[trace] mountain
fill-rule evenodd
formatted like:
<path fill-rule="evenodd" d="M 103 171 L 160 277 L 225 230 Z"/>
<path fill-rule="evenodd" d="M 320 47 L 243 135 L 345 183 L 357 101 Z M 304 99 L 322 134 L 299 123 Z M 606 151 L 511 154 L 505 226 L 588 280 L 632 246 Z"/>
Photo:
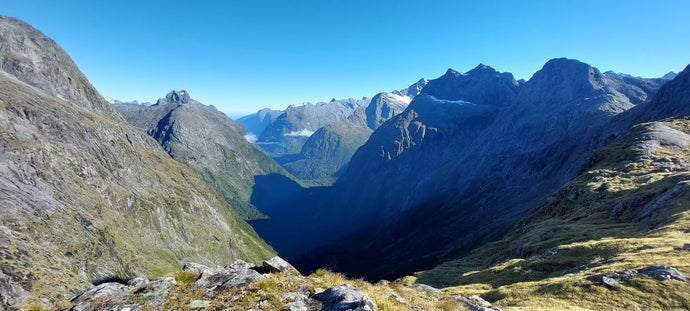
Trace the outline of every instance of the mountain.
<path fill-rule="evenodd" d="M 341 271 L 374 279 L 396 277 L 461 255 L 475 247 L 499 238 L 511 224 L 532 212 L 560 187 L 574 177 L 595 148 L 610 142 L 617 136 L 609 126 L 615 116 L 652 98 L 663 81 L 635 78 L 631 81 L 602 74 L 590 65 L 568 59 L 549 60 L 528 82 L 521 84 L 508 73 L 501 73 L 488 66 L 480 65 L 464 74 L 451 69 L 442 77 L 431 81 L 403 112 L 378 128 L 352 158 L 347 170 L 332 189 L 323 192 L 317 203 L 299 202 L 302 209 L 315 211 L 325 209 L 314 224 L 300 223 L 300 230 L 333 237 L 332 244 L 301 255 L 288 256 L 299 268 L 310 269 L 326 263 Z M 285 246 L 266 238 L 280 252 Z M 290 225 L 275 218 L 278 227 Z M 257 226 L 257 232 L 272 231 Z"/>
<path fill-rule="evenodd" d="M 344 120 L 332 123 L 319 129 L 306 141 L 298 155 L 283 156 L 275 159 L 289 172 L 303 180 L 321 180 L 337 177 L 344 169 L 357 149 L 365 143 L 373 131 L 386 121 L 403 111 L 411 101 L 410 97 L 383 92 L 375 95 L 366 107 L 359 107 L 348 117 Z M 409 88 L 412 89 L 420 86 L 420 81 Z"/>
<path fill-rule="evenodd" d="M 327 103 L 322 102 L 315 104 L 305 103 L 288 107 L 283 113 L 269 124 L 260 135 L 256 143 L 271 157 L 276 157 L 288 154 L 295 154 L 299 153 L 303 145 L 314 132 L 325 125 L 345 119 L 356 110 L 359 106 L 365 106 L 370 102 L 370 98 L 366 98 L 359 99 L 351 99 L 353 98 L 338 100 L 334 99 Z"/>
<path fill-rule="evenodd" d="M 243 127 L 216 109 L 202 104 L 191 98 L 188 92 L 181 90 L 170 92 L 153 106 L 146 106 L 131 104 L 114 104 L 113 106 L 128 122 L 149 134 L 175 159 L 195 170 L 202 179 L 246 219 L 253 219 L 265 217 L 249 203 L 255 175 L 278 174 L 287 174 L 278 164 L 246 140 L 238 130 L 244 132 Z"/>
<path fill-rule="evenodd" d="M 424 78 L 422 78 L 406 89 L 401 90 L 392 92 L 393 94 L 401 96 L 406 96 L 410 98 L 413 98 L 421 93 L 422 89 L 427 85 L 429 81 Z"/>
<path fill-rule="evenodd" d="M 250 141 L 256 141 L 261 134 L 266 128 L 269 124 L 281 115 L 283 111 L 268 109 L 270 108 L 265 108 L 260 110 L 256 113 L 238 118 L 236 121 L 244 126 L 250 136 Z"/>
<path fill-rule="evenodd" d="M 180 262 L 191 260 L 214 265 L 223 264 L 238 258 L 258 262 L 273 255 L 272 251 L 225 201 L 220 199 L 187 167 L 172 159 L 154 139 L 129 125 L 93 87 L 65 52 L 52 40 L 22 21 L 9 17 L 0 17 L 0 121 L 0 218 L 0 248 L 2 267 L 0 275 L 0 309 L 21 308 L 33 303 L 47 305 L 66 300 L 93 282 L 144 275 L 154 277 L 178 270 Z"/>
<path fill-rule="evenodd" d="M 669 72 L 663 76 L 662 75 L 662 79 L 669 80 L 673 80 L 678 74 L 672 71 Z"/>

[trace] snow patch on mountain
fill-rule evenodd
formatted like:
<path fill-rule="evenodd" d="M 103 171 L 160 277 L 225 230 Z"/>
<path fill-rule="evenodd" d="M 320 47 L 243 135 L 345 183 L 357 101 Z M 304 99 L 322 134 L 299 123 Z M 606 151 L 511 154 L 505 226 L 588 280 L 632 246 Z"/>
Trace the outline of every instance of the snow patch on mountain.
<path fill-rule="evenodd" d="M 439 99 L 432 95 L 428 95 L 430 99 L 431 99 L 436 102 L 443 104 L 449 104 L 468 105 L 474 105 L 473 103 L 461 100 L 453 100 Z"/>
<path fill-rule="evenodd" d="M 385 96 L 392 100 L 397 101 L 403 102 L 407 104 L 409 104 L 410 103 L 412 99 L 410 97 L 406 96 L 401 96 L 396 94 L 390 93 L 382 93 L 382 96 Z"/>

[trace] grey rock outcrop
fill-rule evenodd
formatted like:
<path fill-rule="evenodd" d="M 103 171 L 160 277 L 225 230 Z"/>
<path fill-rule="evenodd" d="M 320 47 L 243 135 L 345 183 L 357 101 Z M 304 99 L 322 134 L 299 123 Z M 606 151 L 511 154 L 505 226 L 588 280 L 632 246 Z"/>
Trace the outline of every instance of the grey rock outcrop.
<path fill-rule="evenodd" d="M 651 266 L 637 270 L 638 274 L 648 276 L 656 279 L 662 281 L 674 279 L 679 281 L 688 282 L 687 278 L 681 273 L 676 269 L 671 267 L 659 265 Z"/>
<path fill-rule="evenodd" d="M 315 295 L 315 298 L 323 302 L 323 306 L 322 311 L 342 311 L 346 310 L 359 311 L 375 311 L 377 308 L 375 301 L 362 293 L 359 289 L 349 284 L 342 285 L 330 288 L 323 292 Z"/>
<path fill-rule="evenodd" d="M 289 263 L 283 259 L 277 256 L 276 256 L 268 260 L 264 261 L 262 266 L 264 270 L 270 273 L 280 272 L 290 274 L 295 274 L 300 275 L 296 268 L 295 268 Z"/>
<path fill-rule="evenodd" d="M 604 285 L 609 287 L 614 288 L 620 287 L 620 283 L 616 281 L 617 280 L 604 275 L 596 275 L 594 276 L 588 277 L 587 280 L 589 280 L 593 282 L 594 283 Z"/>
<path fill-rule="evenodd" d="M 586 278 L 588 280 L 596 284 L 603 285 L 610 287 L 620 287 L 620 283 L 617 281 L 629 281 L 635 278 L 653 278 L 660 281 L 675 280 L 684 282 L 688 282 L 687 278 L 675 268 L 661 265 L 655 265 L 635 270 L 630 269 L 608 273 L 593 275 Z"/>
<path fill-rule="evenodd" d="M 323 306 L 322 302 L 307 296 L 305 292 L 298 292 L 300 291 L 292 293 L 284 293 L 281 298 L 281 301 L 292 301 L 285 304 L 283 310 L 296 311 L 317 311 L 322 310 Z"/>
<path fill-rule="evenodd" d="M 195 283 L 197 286 L 202 287 L 211 292 L 226 290 L 230 288 L 245 286 L 254 281 L 266 278 L 256 271 L 257 270 L 242 268 L 216 268 L 212 269 L 208 269 L 204 270 L 199 278 Z"/>
<path fill-rule="evenodd" d="M 104 283 L 86 290 L 72 298 L 70 301 L 77 304 L 69 310 L 76 311 L 80 311 L 87 310 L 87 308 L 92 301 L 97 299 L 106 300 L 112 300 L 120 298 L 127 294 L 127 286 L 119 283 L 114 283 Z"/>
<path fill-rule="evenodd" d="M 150 282 L 148 278 L 144 276 L 140 276 L 132 279 L 127 282 L 127 285 L 133 287 L 138 287 L 147 286 L 149 283 Z"/>

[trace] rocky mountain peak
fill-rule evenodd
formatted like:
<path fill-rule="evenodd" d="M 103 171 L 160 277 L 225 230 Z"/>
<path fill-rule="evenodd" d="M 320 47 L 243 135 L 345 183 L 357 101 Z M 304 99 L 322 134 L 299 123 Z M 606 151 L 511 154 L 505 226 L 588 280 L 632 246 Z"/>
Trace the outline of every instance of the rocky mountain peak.
<path fill-rule="evenodd" d="M 457 77 L 463 75 L 462 73 L 451 68 L 448 68 L 448 69 L 444 75 L 445 76 L 450 76 Z"/>
<path fill-rule="evenodd" d="M 178 90 L 180 91 L 172 90 L 163 98 L 159 99 L 157 103 L 155 104 L 179 103 L 183 104 L 187 104 L 192 102 L 195 100 L 192 100 L 188 92 L 184 90 Z"/>
<path fill-rule="evenodd" d="M 422 78 L 410 86 L 407 89 L 397 90 L 390 93 L 393 94 L 402 96 L 406 96 L 410 98 L 413 98 L 421 93 L 422 89 L 427 85 L 429 81 L 426 78 Z"/>
<path fill-rule="evenodd" d="M 558 82 L 566 80 L 586 82 L 586 81 L 601 80 L 601 74 L 599 70 L 586 63 L 574 59 L 560 58 L 550 60 L 536 73 L 535 73 L 531 80 L 539 81 L 543 79 L 547 79 Z"/>
<path fill-rule="evenodd" d="M 468 72 L 467 73 L 467 74 L 476 73 L 484 71 L 488 71 L 495 72 L 497 71 L 493 68 L 489 66 L 482 63 L 480 63 L 474 68 Z"/>
<path fill-rule="evenodd" d="M 373 130 L 377 129 L 382 124 L 386 121 L 405 110 L 411 101 L 410 97 L 402 96 L 392 93 L 387 93 L 383 92 L 375 95 L 372 99 L 370 104 L 366 107 L 365 112 L 367 122 L 367 126 Z"/>
<path fill-rule="evenodd" d="M 502 106 L 512 101 L 518 92 L 519 84 L 510 73 L 501 73 L 486 65 L 481 64 L 464 75 L 452 69 L 450 69 L 442 76 L 437 79 L 429 81 L 421 92 L 441 100 L 445 100 L 456 101 L 460 100 L 477 104 L 485 104 Z"/>
<path fill-rule="evenodd" d="M 672 71 L 668 72 L 668 73 L 661 77 L 661 79 L 669 80 L 673 80 L 678 74 Z"/>
<path fill-rule="evenodd" d="M 605 85 L 610 84 L 611 80 L 619 78 L 608 75 L 604 75 L 597 69 L 587 64 L 573 59 L 559 58 L 550 60 L 538 71 L 531 78 L 525 85 L 525 89 L 521 94 L 521 101 L 531 103 L 540 103 L 552 107 L 562 107 L 571 105 L 586 101 L 589 106 L 596 107 L 596 104 L 602 101 L 607 92 Z"/>

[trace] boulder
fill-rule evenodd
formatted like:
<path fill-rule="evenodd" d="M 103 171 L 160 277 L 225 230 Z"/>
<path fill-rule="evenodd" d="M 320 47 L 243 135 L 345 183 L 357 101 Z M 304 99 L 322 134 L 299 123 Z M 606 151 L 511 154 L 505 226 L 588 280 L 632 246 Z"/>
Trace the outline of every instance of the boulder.
<path fill-rule="evenodd" d="M 356 287 L 350 284 L 342 285 L 330 288 L 321 293 L 314 295 L 315 298 L 323 303 L 322 311 L 343 311 L 347 310 L 358 311 L 376 311 L 377 307 L 375 301 L 371 298 L 365 295 Z"/>
<path fill-rule="evenodd" d="M 598 285 L 604 285 L 609 287 L 614 288 L 620 287 L 620 282 L 616 281 L 615 276 L 614 276 L 610 274 L 598 274 L 600 275 L 595 275 L 585 278 L 588 280 Z"/>
<path fill-rule="evenodd" d="M 212 269 L 208 269 L 204 270 L 199 278 L 195 283 L 197 286 L 212 290 L 216 287 L 220 285 L 231 278 L 234 270 L 222 268 L 216 268 Z"/>
<path fill-rule="evenodd" d="M 237 270 L 246 269 L 250 269 L 254 267 L 253 265 L 242 260 L 239 259 L 226 266 L 226 269 L 233 269 Z"/>
<path fill-rule="evenodd" d="M 128 281 L 127 285 L 131 287 L 140 287 L 147 286 L 149 283 L 149 279 L 144 276 L 139 276 Z"/>
<path fill-rule="evenodd" d="M 222 290 L 226 290 L 231 288 L 242 287 L 247 285 L 255 281 L 266 278 L 255 270 L 247 269 L 243 269 L 241 270 L 235 270 L 231 277 L 220 285 L 218 289 Z"/>
<path fill-rule="evenodd" d="M 272 258 L 263 262 L 263 270 L 268 273 L 281 272 L 291 274 L 300 274 L 296 268 L 295 268 L 289 263 L 278 256 Z"/>
<path fill-rule="evenodd" d="M 298 311 L 316 311 L 321 310 L 323 305 L 320 301 L 310 298 L 299 290 L 297 292 L 283 293 L 281 297 L 281 301 L 291 301 L 284 306 L 281 310 Z"/>
<path fill-rule="evenodd" d="M 685 282 L 687 282 L 686 277 L 680 272 L 676 269 L 671 267 L 659 265 L 650 266 L 642 269 L 636 270 L 639 274 L 648 276 L 656 279 L 662 281 L 673 279 Z"/>
<path fill-rule="evenodd" d="M 199 279 L 195 282 L 197 286 L 205 288 L 210 291 L 213 291 L 217 289 L 223 290 L 247 285 L 254 281 L 265 278 L 255 270 L 237 267 L 237 269 L 231 268 L 223 268 L 207 269 L 203 271 Z"/>
<path fill-rule="evenodd" d="M 150 282 L 148 285 L 149 290 L 150 289 L 165 289 L 173 286 L 177 284 L 176 280 L 172 277 L 168 277 L 164 278 L 160 278 Z"/>
<path fill-rule="evenodd" d="M 125 296 L 127 294 L 126 290 L 128 286 L 114 282 L 107 282 L 88 289 L 78 294 L 71 299 L 72 302 L 77 304 L 68 310 L 72 311 L 81 311 L 86 309 L 92 301 L 96 299 L 108 301 Z"/>

